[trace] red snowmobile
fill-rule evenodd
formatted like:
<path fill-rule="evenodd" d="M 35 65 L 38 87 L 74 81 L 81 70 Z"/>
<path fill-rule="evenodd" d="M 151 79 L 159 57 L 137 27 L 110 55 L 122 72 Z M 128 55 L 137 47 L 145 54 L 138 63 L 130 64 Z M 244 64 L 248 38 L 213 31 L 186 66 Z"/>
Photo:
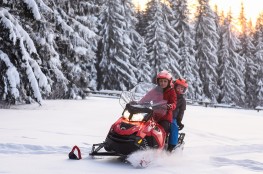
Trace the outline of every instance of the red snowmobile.
<path fill-rule="evenodd" d="M 141 83 L 130 91 L 122 92 L 120 99 L 120 104 L 125 107 L 121 117 L 112 125 L 104 142 L 99 144 L 93 144 L 90 154 L 92 156 L 126 156 L 138 150 L 142 150 L 151 148 L 160 149 L 164 149 L 166 145 L 166 138 L 167 136 L 163 128 L 157 123 L 160 117 L 166 114 L 166 107 L 167 101 L 163 100 L 163 96 L 162 91 L 164 91 L 154 84 L 145 83 Z M 184 133 L 181 133 L 178 141 L 179 145 L 183 144 Z"/>

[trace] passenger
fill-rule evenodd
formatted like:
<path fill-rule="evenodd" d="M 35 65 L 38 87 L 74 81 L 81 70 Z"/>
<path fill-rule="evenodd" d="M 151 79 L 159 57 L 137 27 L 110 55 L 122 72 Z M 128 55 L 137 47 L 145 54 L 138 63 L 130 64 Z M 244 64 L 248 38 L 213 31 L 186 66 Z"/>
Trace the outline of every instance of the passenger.
<path fill-rule="evenodd" d="M 188 86 L 188 85 L 185 79 L 180 78 L 174 81 L 174 88 L 177 95 L 177 103 L 176 108 L 173 112 L 173 120 L 171 125 L 171 129 L 169 138 L 169 142 L 167 150 L 171 152 L 174 149 L 178 142 L 179 130 L 181 130 L 184 128 L 184 124 L 182 124 L 182 120 L 184 115 L 184 111 L 186 110 L 186 101 L 184 97 L 185 92 L 186 93 Z"/>

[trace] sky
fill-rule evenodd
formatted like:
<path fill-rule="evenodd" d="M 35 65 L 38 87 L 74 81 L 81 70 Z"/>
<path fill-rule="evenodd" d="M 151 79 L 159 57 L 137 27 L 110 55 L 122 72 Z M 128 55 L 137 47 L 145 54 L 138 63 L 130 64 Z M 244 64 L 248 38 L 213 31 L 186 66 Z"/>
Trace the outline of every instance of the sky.
<path fill-rule="evenodd" d="M 210 0 L 211 7 L 214 8 L 214 5 L 217 4 L 221 12 L 222 10 L 226 12 L 231 8 L 231 10 L 235 18 L 237 18 L 240 12 L 241 6 L 241 2 L 243 2 L 247 19 L 249 20 L 251 19 L 254 25 L 256 21 L 256 20 L 260 13 L 261 12 L 263 11 L 263 1 L 259 0 Z M 139 3 L 141 6 L 145 6 L 148 0 L 133 0 L 133 1 L 135 5 Z M 189 7 L 194 7 L 194 5 L 196 2 L 196 0 L 188 0 L 189 2 Z"/>
<path fill-rule="evenodd" d="M 241 7 L 241 3 L 243 2 L 244 6 L 245 14 L 247 18 L 247 20 L 249 20 L 251 19 L 253 23 L 254 26 L 256 21 L 256 20 L 261 12 L 263 12 L 263 1 L 259 0 L 210 0 L 210 5 L 211 3 L 212 8 L 214 8 L 214 5 L 217 4 L 219 9 L 224 10 L 222 11 L 228 12 L 230 7 L 234 17 L 236 18 L 239 16 Z"/>
<path fill-rule="evenodd" d="M 44 100 L 42 107 L 37 104 L 12 106 L 11 109 L 0 109 L 0 173 L 17 174 L 59 174 L 57 173 L 70 174 L 74 173 L 83 174 L 103 173 L 112 174 L 145 174 L 145 172 L 153 174 L 191 174 L 195 173 L 210 174 L 256 174 L 263 173 L 263 111 L 223 108 L 218 108 L 188 105 L 183 121 L 185 128 L 181 131 L 186 134 L 184 149 L 171 154 L 164 152 L 159 153 L 151 150 L 143 152 L 139 152 L 130 159 L 130 163 L 121 162 L 117 157 L 98 157 L 92 158 L 88 155 L 93 144 L 103 142 L 111 126 L 120 116 L 123 110 L 117 98 L 108 98 L 95 96 L 91 96 L 84 100 Z M 83 160 L 68 160 L 68 154 L 74 145 L 78 145 L 82 153 Z M 151 162 L 147 168 L 141 169 L 136 168 L 136 162 L 142 157 L 147 157 Z"/>

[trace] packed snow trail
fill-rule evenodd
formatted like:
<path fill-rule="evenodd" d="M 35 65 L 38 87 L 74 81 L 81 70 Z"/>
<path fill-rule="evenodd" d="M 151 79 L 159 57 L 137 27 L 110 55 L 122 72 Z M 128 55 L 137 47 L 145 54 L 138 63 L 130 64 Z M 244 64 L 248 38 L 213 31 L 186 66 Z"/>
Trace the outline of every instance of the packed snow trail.
<path fill-rule="evenodd" d="M 13 106 L 11 109 L 0 109 L 0 173 L 21 174 L 43 174 L 55 174 L 59 173 L 68 174 L 76 173 L 81 174 L 93 173 L 122 174 L 145 174 L 145 172 L 153 174 L 191 174 L 195 173 L 208 174 L 259 174 L 263 173 L 263 126 L 263 112 L 258 112 L 254 110 L 250 110 L 223 108 L 207 108 L 200 106 L 196 106 L 188 105 L 185 114 L 184 123 L 186 127 L 182 130 L 186 133 L 184 149 L 181 154 L 172 154 L 170 155 L 165 152 L 143 152 L 137 156 L 144 156 L 149 157 L 150 162 L 146 167 L 141 170 L 137 170 L 138 158 L 134 154 L 129 157 L 130 164 L 121 162 L 117 157 L 99 157 L 92 160 L 88 155 L 93 144 L 103 142 L 113 122 L 120 117 L 123 109 L 119 104 L 119 100 L 107 98 L 90 97 L 85 100 L 45 100 L 40 108 L 38 104 Z M 78 145 L 83 155 L 83 160 L 68 160 L 68 154 L 74 145 Z"/>

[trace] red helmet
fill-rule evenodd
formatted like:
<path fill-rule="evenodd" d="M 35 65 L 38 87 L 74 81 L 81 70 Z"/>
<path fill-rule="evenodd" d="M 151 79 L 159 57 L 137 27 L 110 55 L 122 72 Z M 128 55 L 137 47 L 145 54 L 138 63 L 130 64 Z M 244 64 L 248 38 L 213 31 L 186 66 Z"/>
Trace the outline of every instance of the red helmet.
<path fill-rule="evenodd" d="M 164 70 L 160 72 L 157 74 L 156 80 L 158 81 L 158 79 L 166 79 L 170 81 L 172 80 L 172 76 L 168 71 Z"/>
<path fill-rule="evenodd" d="M 182 78 L 177 78 L 179 79 L 176 79 L 174 83 L 176 85 L 174 86 L 179 85 L 180 85 L 186 88 L 188 88 L 188 85 L 186 80 Z"/>
<path fill-rule="evenodd" d="M 187 90 L 188 86 L 187 81 L 185 79 L 179 78 L 175 80 L 174 85 L 175 90 L 177 85 L 178 86 L 179 85 L 184 87 L 185 88 L 183 92 L 179 92 L 182 94 L 185 94 Z"/>

